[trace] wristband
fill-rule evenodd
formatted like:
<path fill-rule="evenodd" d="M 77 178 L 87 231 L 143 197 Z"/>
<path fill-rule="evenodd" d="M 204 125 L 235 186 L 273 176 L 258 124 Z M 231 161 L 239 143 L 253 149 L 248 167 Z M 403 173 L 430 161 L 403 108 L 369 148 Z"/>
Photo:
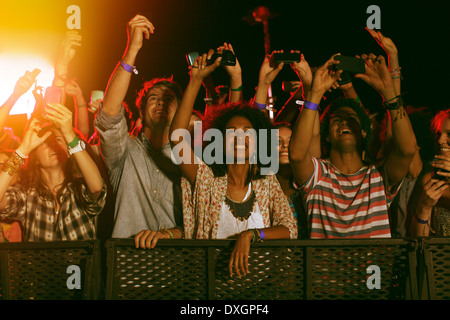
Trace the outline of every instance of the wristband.
<path fill-rule="evenodd" d="M 68 142 L 68 147 L 70 148 L 74 148 L 78 145 L 79 139 L 76 135 L 75 137 L 69 144 Z"/>
<path fill-rule="evenodd" d="M 254 107 L 255 105 L 258 109 L 262 110 L 266 109 L 266 104 L 262 104 L 254 102 Z"/>
<path fill-rule="evenodd" d="M 305 101 L 304 105 L 303 106 L 303 107 L 311 110 L 316 111 L 319 109 L 319 105 L 311 102 L 309 101 Z"/>
<path fill-rule="evenodd" d="M 138 72 L 135 67 L 129 65 L 123 62 L 123 60 L 121 60 L 120 63 L 124 70 L 130 73 L 133 73 L 138 74 Z"/>
<path fill-rule="evenodd" d="M 424 220 L 420 219 L 416 214 L 415 217 L 418 223 L 423 224 L 428 224 L 429 220 Z"/>
<path fill-rule="evenodd" d="M 242 91 L 242 85 L 236 89 L 230 88 L 230 90 L 235 92 Z"/>
<path fill-rule="evenodd" d="M 21 152 L 17 149 L 16 151 L 15 149 L 15 153 L 17 153 L 17 155 L 21 158 L 25 160 L 28 159 L 28 156 L 26 156 Z"/>
<path fill-rule="evenodd" d="M 260 239 L 263 240 L 265 239 L 265 235 L 262 229 L 258 229 L 260 232 Z"/>

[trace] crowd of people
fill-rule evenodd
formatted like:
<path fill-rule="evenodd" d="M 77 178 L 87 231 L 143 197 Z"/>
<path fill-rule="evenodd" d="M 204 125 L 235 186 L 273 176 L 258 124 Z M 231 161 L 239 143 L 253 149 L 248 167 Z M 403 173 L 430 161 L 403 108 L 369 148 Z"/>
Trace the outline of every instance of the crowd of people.
<path fill-rule="evenodd" d="M 257 89 L 252 101 L 243 101 L 242 71 L 237 55 L 235 64 L 221 64 L 224 50 L 235 52 L 229 42 L 200 55 L 189 68 L 190 80 L 184 91 L 170 78 L 155 78 L 142 84 L 135 106 L 128 106 L 125 100 L 135 69 L 136 59 L 144 43 L 156 30 L 145 16 L 137 15 L 127 24 L 128 40 L 123 56 L 110 77 L 103 99 L 86 103 L 83 91 L 76 81 L 67 79 L 70 62 L 81 44 L 81 36 L 75 31 L 67 32 L 55 68 L 55 76 L 52 87 L 62 91 L 60 103 L 46 103 L 41 94 L 35 89 L 36 106 L 22 138 L 17 138 L 5 124 L 9 112 L 19 97 L 28 91 L 34 83 L 33 73 L 29 72 L 19 79 L 11 96 L 0 108 L 0 143 L 2 162 L 0 174 L 0 242 L 82 240 L 99 238 L 99 229 L 105 238 L 133 238 L 136 248 L 153 249 L 160 239 L 236 239 L 229 265 L 230 274 L 245 275 L 248 271 L 248 257 L 251 245 L 268 239 L 371 238 L 446 236 L 450 235 L 450 109 L 433 114 L 428 110 L 405 106 L 398 50 L 392 40 L 373 30 L 367 30 L 388 55 L 362 54 L 356 57 L 364 61 L 366 71 L 352 76 L 339 69 L 336 54 L 319 66 L 311 68 L 302 52 L 300 60 L 289 64 L 298 77 L 290 96 L 274 117 L 269 117 L 268 89 L 286 63 L 274 60 L 275 51 L 265 57 L 259 72 Z M 352 83 L 353 79 L 360 79 L 381 95 L 383 113 L 374 115 L 364 105 Z M 228 86 L 213 86 L 212 75 L 217 68 L 224 68 L 230 78 Z M 276 141 L 276 172 L 268 172 L 269 165 L 260 150 L 273 150 Z M 195 104 L 202 85 L 206 90 L 204 113 Z M 323 99 L 329 91 L 339 92 L 339 99 Z M 214 150 L 211 162 L 201 157 L 205 150 Z M 74 100 L 74 113 L 65 106 L 69 96 Z M 96 114 L 94 122 L 89 124 L 89 112 Z M 211 129 L 217 133 L 214 138 L 208 137 Z M 89 136 L 93 124 L 96 132 Z M 174 149 L 183 151 L 175 156 Z M 201 122 L 201 131 L 195 130 Z"/>

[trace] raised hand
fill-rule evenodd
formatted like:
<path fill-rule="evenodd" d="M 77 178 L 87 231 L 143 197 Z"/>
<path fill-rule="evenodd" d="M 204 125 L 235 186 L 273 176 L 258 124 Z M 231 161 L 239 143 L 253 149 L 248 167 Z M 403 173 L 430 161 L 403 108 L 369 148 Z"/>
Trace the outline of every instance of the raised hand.
<path fill-rule="evenodd" d="M 140 15 L 136 15 L 135 17 L 130 20 L 127 26 L 128 42 L 128 50 L 134 50 L 138 51 L 142 48 L 144 36 L 147 40 L 150 38 L 150 34 L 154 34 L 155 28 L 153 24 L 144 16 Z"/>
<path fill-rule="evenodd" d="M 313 75 L 312 71 L 310 67 L 303 54 L 301 54 L 301 61 L 299 62 L 295 62 L 291 64 L 291 68 L 296 72 L 299 78 L 302 82 L 303 86 L 310 87 L 312 83 Z M 300 51 L 294 50 L 292 50 L 291 53 L 300 53 Z"/>
<path fill-rule="evenodd" d="M 18 147 L 19 151 L 26 156 L 32 151 L 46 140 L 52 133 L 52 131 L 46 132 L 43 136 L 39 136 L 39 132 L 41 131 L 41 122 L 37 118 L 33 118 L 31 121 L 29 126 L 23 137 L 22 144 Z"/>
<path fill-rule="evenodd" d="M 81 88 L 76 81 L 76 79 L 74 79 L 72 80 L 67 82 L 65 87 L 66 91 L 66 93 L 72 96 L 77 97 L 82 97 L 83 95 L 82 89 Z"/>
<path fill-rule="evenodd" d="M 82 37 L 77 31 L 73 30 L 67 32 L 61 46 L 60 53 L 57 61 L 55 70 L 56 74 L 61 80 L 65 80 L 67 76 L 68 68 L 70 62 L 74 57 L 76 52 L 76 48 L 81 46 L 82 42 Z"/>
<path fill-rule="evenodd" d="M 210 75 L 213 71 L 219 67 L 221 63 L 222 57 L 218 57 L 215 61 L 209 64 L 212 56 L 214 54 L 214 50 L 210 49 L 206 55 L 206 53 L 198 57 L 192 66 L 189 67 L 191 71 L 190 71 L 192 79 L 197 79 L 202 81 Z"/>
<path fill-rule="evenodd" d="M 283 52 L 283 50 L 279 50 L 281 51 L 273 51 L 271 56 L 267 55 L 266 55 L 264 59 L 263 63 L 260 69 L 259 76 L 259 84 L 267 85 L 267 86 L 271 84 L 282 69 L 284 67 L 284 63 L 283 62 L 278 64 L 274 60 L 274 53 Z"/>
<path fill-rule="evenodd" d="M 235 76 L 239 76 L 240 77 L 242 72 L 241 67 L 237 58 L 236 56 L 236 65 L 234 66 L 224 66 L 224 68 L 230 76 L 231 77 Z M 218 53 L 222 53 L 224 49 L 225 50 L 229 50 L 233 52 L 233 54 L 235 54 L 234 50 L 231 44 L 225 43 L 224 42 L 223 46 L 219 47 L 217 50 Z"/>
<path fill-rule="evenodd" d="M 361 79 L 367 83 L 375 89 L 386 99 L 392 98 L 396 96 L 392 79 L 389 71 L 385 61 L 385 58 L 381 55 L 377 57 L 373 54 L 360 56 L 365 60 L 366 64 L 366 74 L 358 74 L 354 77 Z"/>
<path fill-rule="evenodd" d="M 313 77 L 311 89 L 311 93 L 317 96 L 317 98 L 322 97 L 324 93 L 330 89 L 334 83 L 338 81 L 343 71 L 342 70 L 334 71 L 334 66 L 340 62 L 334 59 L 334 57 L 339 54 L 335 54 L 323 65 L 315 70 Z"/>
<path fill-rule="evenodd" d="M 56 103 L 52 103 L 45 106 L 45 115 L 46 119 L 52 122 L 55 126 L 61 130 L 61 132 L 67 143 L 71 142 L 76 136 L 73 129 L 72 112 L 65 107 L 64 105 Z"/>
<path fill-rule="evenodd" d="M 21 96 L 27 92 L 36 81 L 36 78 L 37 74 L 41 71 L 38 69 L 36 69 L 32 72 L 26 71 L 24 75 L 25 76 L 20 77 L 16 83 L 14 90 L 14 95 Z"/>
<path fill-rule="evenodd" d="M 376 41 L 385 51 L 389 56 L 394 56 L 398 55 L 398 51 L 397 48 L 391 39 L 387 37 L 383 36 L 383 35 L 380 31 L 376 31 L 372 29 L 370 29 L 366 27 L 366 29 L 370 34 Z"/>

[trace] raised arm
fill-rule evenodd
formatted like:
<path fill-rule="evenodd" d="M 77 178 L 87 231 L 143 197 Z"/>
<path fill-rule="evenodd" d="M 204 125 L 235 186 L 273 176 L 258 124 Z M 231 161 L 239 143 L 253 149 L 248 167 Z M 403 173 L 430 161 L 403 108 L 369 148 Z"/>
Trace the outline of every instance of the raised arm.
<path fill-rule="evenodd" d="M 87 151 L 83 149 L 83 151 L 72 154 L 79 167 L 88 189 L 93 199 L 97 199 L 101 192 L 103 187 L 103 180 L 100 172 L 96 164 Z M 50 104 L 45 108 L 46 114 L 46 118 L 52 122 L 55 126 L 59 128 L 67 144 L 71 143 L 77 137 L 73 129 L 72 118 L 72 112 L 64 106 L 60 104 Z"/>
<path fill-rule="evenodd" d="M 131 79 L 132 72 L 126 71 L 120 62 L 116 67 L 111 76 L 108 83 L 103 102 L 103 109 L 109 116 L 116 116 L 120 111 L 123 102 L 127 93 Z M 127 26 L 127 31 L 128 39 L 126 48 L 122 60 L 123 64 L 131 67 L 135 65 L 137 55 L 143 45 L 143 38 L 149 39 L 150 35 L 154 33 L 155 29 L 152 23 L 145 17 L 137 14 L 133 19 L 130 20 Z"/>
<path fill-rule="evenodd" d="M 387 156 L 386 164 L 387 168 L 389 187 L 395 186 L 402 181 L 408 171 L 410 164 L 417 149 L 417 145 L 414 133 L 406 111 L 403 106 L 403 102 L 400 96 L 400 92 L 397 92 L 390 73 L 383 56 L 377 56 L 370 54 L 366 60 L 366 74 L 357 74 L 356 77 L 361 79 L 370 85 L 380 93 L 383 98 L 384 104 L 388 110 L 392 125 L 392 139 L 394 144 L 394 148 Z"/>
<path fill-rule="evenodd" d="M 277 52 L 284 52 L 282 51 L 274 51 L 271 56 L 266 55 L 260 69 L 257 89 L 255 94 L 254 103 L 258 105 L 266 105 L 267 101 L 269 87 L 284 66 L 284 63 L 276 63 L 273 58 L 273 54 Z"/>
<path fill-rule="evenodd" d="M 40 122 L 35 118 L 31 120 L 27 130 L 24 135 L 22 142 L 18 149 L 18 153 L 15 153 L 6 163 L 2 168 L 0 172 L 0 210 L 5 208 L 7 201 L 5 195 L 6 191 L 14 177 L 16 176 L 23 165 L 25 161 L 21 156 L 27 157 L 29 153 L 46 140 L 52 133 L 51 131 L 48 132 L 41 137 L 39 137 L 40 128 Z"/>
<path fill-rule="evenodd" d="M 305 103 L 296 122 L 291 138 L 289 148 L 289 156 L 293 174 L 296 181 L 299 185 L 303 185 L 313 173 L 314 167 L 313 163 L 311 159 L 310 149 L 313 138 L 313 134 L 316 118 L 318 115 L 318 106 L 323 96 L 339 78 L 342 70 L 336 72 L 332 71 L 332 67 L 339 62 L 334 60 L 334 54 L 325 64 L 316 70 L 313 77 L 311 89 L 307 94 Z"/>
<path fill-rule="evenodd" d="M 299 111 L 299 105 L 295 102 L 298 100 L 304 101 L 311 88 L 313 76 L 312 70 L 311 69 L 303 54 L 301 54 L 301 61 L 290 64 L 292 68 L 295 71 L 300 80 L 301 84 L 297 90 L 285 104 L 277 115 L 274 122 L 283 121 L 294 124 Z M 317 113 L 314 123 L 314 127 L 312 135 L 312 139 L 309 152 L 314 157 L 320 158 L 321 154 L 320 139 L 320 124 L 319 113 Z M 292 50 L 291 52 L 301 52 Z"/>
<path fill-rule="evenodd" d="M 182 132 L 187 133 L 190 119 L 197 95 L 202 85 L 203 80 L 215 70 L 220 65 L 221 57 L 218 58 L 215 62 L 210 65 L 206 65 L 215 51 L 211 50 L 206 54 L 201 55 L 191 67 L 191 73 L 190 80 L 185 90 L 180 104 L 173 118 L 169 132 L 170 141 L 173 148 L 173 152 L 176 153 L 176 150 L 189 150 L 190 154 L 190 158 L 185 162 L 181 163 L 180 167 L 184 175 L 192 185 L 194 184 L 198 166 L 194 160 L 195 156 L 191 148 L 191 144 L 187 142 L 183 135 L 177 135 L 176 130 L 183 129 L 177 132 Z M 181 142 L 182 145 L 178 146 Z"/>
<path fill-rule="evenodd" d="M 0 108 L 0 131 L 2 131 L 11 110 L 20 97 L 28 91 L 36 80 L 36 76 L 38 75 L 40 71 L 39 69 L 36 69 L 32 72 L 26 71 L 24 75 L 17 80 L 13 93 L 11 95 Z"/>
<path fill-rule="evenodd" d="M 61 103 L 65 105 L 65 87 L 68 74 L 69 65 L 74 57 L 76 52 L 76 48 L 81 46 L 82 37 L 77 31 L 73 30 L 67 32 L 64 39 L 60 49 L 59 55 L 55 65 L 55 76 L 53 82 L 53 86 L 60 87 L 63 91 Z"/>
<path fill-rule="evenodd" d="M 399 63 L 399 59 L 398 52 L 397 48 L 393 41 L 389 38 L 384 36 L 380 31 L 376 31 L 372 29 L 366 28 L 366 29 L 370 34 L 383 49 L 387 53 L 388 57 L 388 68 L 391 73 L 396 92 L 401 92 L 401 68 Z"/>
<path fill-rule="evenodd" d="M 74 79 L 66 83 L 65 89 L 68 94 L 73 97 L 74 102 L 75 116 L 75 127 L 83 134 L 84 138 L 88 138 L 90 126 L 89 123 L 89 117 L 86 100 L 84 98 L 83 92 L 81 88 L 78 84 L 75 79 Z"/>
<path fill-rule="evenodd" d="M 229 102 L 243 102 L 243 91 L 242 87 L 243 83 L 242 78 L 242 71 L 237 56 L 236 59 L 236 66 L 224 66 L 224 68 L 230 77 L 230 85 Z M 234 50 L 231 44 L 224 43 L 224 45 L 220 49 L 221 51 L 226 50 L 230 50 L 235 54 Z"/>

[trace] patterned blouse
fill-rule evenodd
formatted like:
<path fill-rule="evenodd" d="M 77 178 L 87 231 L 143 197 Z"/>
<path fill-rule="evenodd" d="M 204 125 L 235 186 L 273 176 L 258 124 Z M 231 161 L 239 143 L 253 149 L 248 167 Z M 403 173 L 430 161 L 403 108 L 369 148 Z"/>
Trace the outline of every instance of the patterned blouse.
<path fill-rule="evenodd" d="M 191 185 L 187 179 L 182 178 L 182 187 L 184 227 L 185 235 L 187 239 L 217 239 L 217 234 L 221 212 L 221 208 L 222 204 L 225 200 L 227 188 L 227 176 L 219 177 L 215 177 L 210 167 L 203 162 L 200 162 L 196 176 L 196 182 L 192 191 Z M 268 175 L 261 179 L 252 181 L 252 187 L 256 197 L 264 223 L 266 227 L 282 225 L 289 229 L 291 239 L 297 238 L 297 226 L 289 204 L 275 175 Z"/>

